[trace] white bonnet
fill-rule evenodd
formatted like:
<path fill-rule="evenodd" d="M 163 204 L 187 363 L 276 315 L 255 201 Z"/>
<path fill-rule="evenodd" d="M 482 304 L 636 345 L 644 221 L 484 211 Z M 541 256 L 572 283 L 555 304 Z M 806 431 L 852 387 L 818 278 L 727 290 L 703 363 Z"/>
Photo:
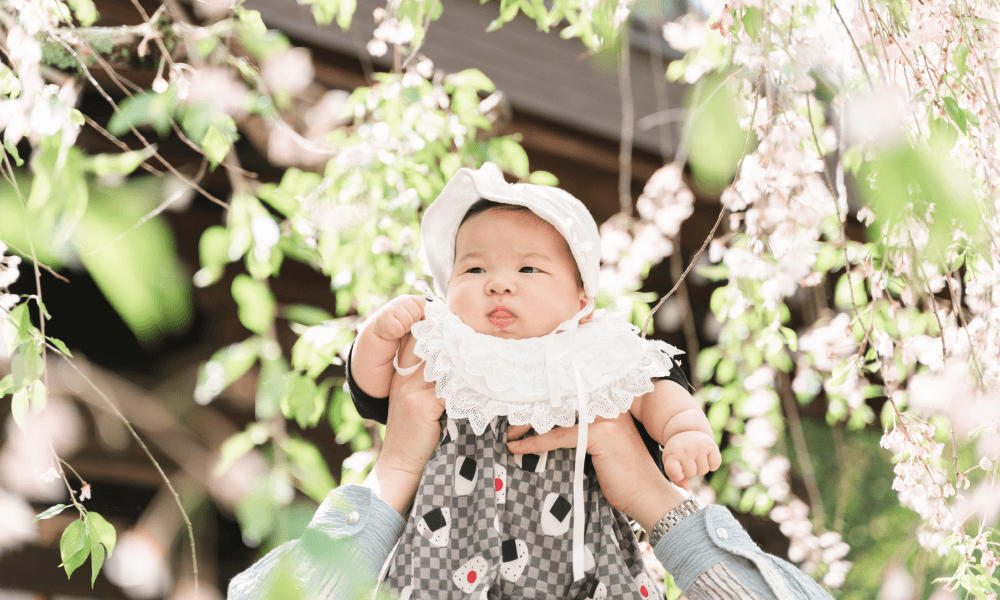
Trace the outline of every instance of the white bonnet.
<path fill-rule="evenodd" d="M 524 206 L 549 223 L 565 238 L 578 267 L 586 296 L 596 298 L 600 261 L 600 239 L 596 222 L 582 202 L 564 190 L 555 187 L 523 183 L 511 184 L 506 182 L 500 169 L 494 163 L 486 162 L 477 170 L 460 168 L 425 212 L 421 224 L 423 253 L 433 279 L 436 293 L 444 297 L 454 261 L 456 236 L 460 225 L 469 208 L 481 199 L 507 204 Z"/>

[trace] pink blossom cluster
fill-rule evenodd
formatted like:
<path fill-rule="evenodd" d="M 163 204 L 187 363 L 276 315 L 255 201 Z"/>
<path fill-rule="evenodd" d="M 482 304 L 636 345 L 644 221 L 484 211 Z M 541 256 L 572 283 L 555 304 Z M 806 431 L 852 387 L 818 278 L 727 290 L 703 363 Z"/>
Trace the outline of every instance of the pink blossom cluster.
<path fill-rule="evenodd" d="M 648 272 L 649 266 L 659 263 L 674 252 L 674 239 L 679 234 L 682 223 L 693 213 L 694 195 L 684 181 L 681 165 L 671 163 L 663 166 L 650 177 L 636 203 L 637 218 L 631 218 L 624 213 L 615 214 L 601 225 L 602 263 L 601 276 L 602 288 L 616 297 L 637 290 Z"/>

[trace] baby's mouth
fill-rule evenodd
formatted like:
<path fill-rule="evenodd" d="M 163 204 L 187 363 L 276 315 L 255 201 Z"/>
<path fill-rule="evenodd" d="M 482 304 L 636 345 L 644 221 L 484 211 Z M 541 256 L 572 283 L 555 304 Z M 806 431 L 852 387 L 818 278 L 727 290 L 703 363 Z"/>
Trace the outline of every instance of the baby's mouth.
<path fill-rule="evenodd" d="M 494 309 L 487 315 L 489 320 L 493 326 L 502 329 L 512 324 L 515 319 L 514 315 L 507 309 L 501 306 Z"/>

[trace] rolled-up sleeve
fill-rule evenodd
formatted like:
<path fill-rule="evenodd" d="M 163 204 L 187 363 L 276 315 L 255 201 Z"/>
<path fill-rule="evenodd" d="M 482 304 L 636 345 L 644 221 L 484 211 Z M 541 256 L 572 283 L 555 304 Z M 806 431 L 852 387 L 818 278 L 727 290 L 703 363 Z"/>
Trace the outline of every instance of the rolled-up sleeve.
<path fill-rule="evenodd" d="M 691 600 L 745 599 L 750 600 L 797 600 L 830 599 L 829 595 L 814 581 L 794 566 L 761 550 L 727 509 L 714 504 L 682 520 L 663 536 L 653 551 L 679 586 Z"/>
<path fill-rule="evenodd" d="M 351 599 L 361 597 L 370 592 L 382 566 L 402 532 L 404 521 L 396 511 L 363 486 L 349 485 L 332 490 L 316 512 L 302 537 L 279 546 L 246 570 L 232 579 L 228 588 L 227 598 L 231 600 L 268 598 L 272 587 L 295 585 L 301 597 L 313 599 Z"/>

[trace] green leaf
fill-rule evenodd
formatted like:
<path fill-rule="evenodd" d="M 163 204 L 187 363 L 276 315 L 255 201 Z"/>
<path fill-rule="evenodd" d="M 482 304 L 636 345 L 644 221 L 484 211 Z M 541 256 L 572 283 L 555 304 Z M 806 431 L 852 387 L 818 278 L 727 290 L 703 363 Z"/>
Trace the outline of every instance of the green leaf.
<path fill-rule="evenodd" d="M 488 155 L 490 159 L 520 178 L 527 178 L 529 174 L 529 162 L 527 154 L 517 139 L 511 136 L 500 137 L 488 141 Z"/>
<path fill-rule="evenodd" d="M 287 418 L 296 420 L 300 427 L 306 428 L 314 426 L 322 415 L 325 403 L 319 393 L 321 389 L 310 377 L 298 374 L 293 374 L 286 377 L 285 388 L 280 404 L 283 415 Z"/>
<path fill-rule="evenodd" d="M 176 95 L 171 91 L 160 94 L 151 91 L 147 91 L 127 97 L 119 104 L 119 108 L 111 118 L 108 124 L 108 129 L 113 135 L 120 136 L 130 131 L 133 127 L 137 128 L 146 125 L 151 125 L 161 137 L 169 132 L 172 115 L 177 103 Z"/>
<path fill-rule="evenodd" d="M 63 341 L 57 338 L 52 337 L 48 337 L 49 342 L 59 350 L 63 354 L 68 357 L 72 358 L 73 356 L 68 348 Z"/>
<path fill-rule="evenodd" d="M 101 515 L 93 511 L 89 511 L 86 515 L 85 520 L 90 533 L 90 538 L 97 541 L 102 544 L 110 557 L 116 545 L 117 537 L 115 528 Z"/>
<path fill-rule="evenodd" d="M 189 280 L 190 276 L 178 257 L 172 232 L 162 217 L 147 218 L 163 194 L 162 181 L 154 177 L 134 177 L 122 185 L 112 188 L 97 186 L 92 190 L 87 213 L 81 221 L 72 240 L 73 248 L 104 295 L 140 341 L 150 341 L 165 333 L 180 330 L 188 325 L 193 311 Z"/>
<path fill-rule="evenodd" d="M 257 360 L 260 344 L 260 338 L 252 337 L 244 341 L 230 345 L 215 352 L 209 360 L 199 369 L 198 380 L 194 393 L 194 400 L 200 404 L 207 404 L 220 394 L 233 382 L 249 370 Z"/>
<path fill-rule="evenodd" d="M 244 431 L 231 436 L 224 441 L 220 449 L 220 457 L 213 474 L 217 477 L 225 473 L 234 463 L 257 445 L 250 431 Z"/>
<path fill-rule="evenodd" d="M 91 538 L 90 547 L 90 552 L 92 568 L 91 585 L 93 589 L 98 575 L 103 565 L 105 557 L 105 547 L 95 540 Z"/>
<path fill-rule="evenodd" d="M 946 95 L 943 99 L 945 107 L 945 111 L 962 133 L 967 133 L 967 123 L 966 112 L 962 110 L 955 98 Z"/>
<path fill-rule="evenodd" d="M 12 375 L 9 374 L 0 379 L 0 397 L 4 396 L 10 393 L 15 388 L 14 383 Z"/>
<path fill-rule="evenodd" d="M 283 357 L 279 354 L 275 359 L 262 358 L 255 401 L 255 415 L 257 419 L 262 420 L 270 419 L 279 412 L 281 400 L 284 394 L 286 377 L 289 371 L 288 367 Z"/>
<path fill-rule="evenodd" d="M 71 505 L 62 504 L 60 503 L 52 506 L 40 513 L 35 516 L 35 521 L 49 519 L 59 514 Z"/>
<path fill-rule="evenodd" d="M 72 522 L 63 532 L 60 541 L 60 554 L 64 570 L 69 578 L 76 569 L 83 564 L 90 553 L 90 542 L 85 524 L 82 517 Z"/>
<path fill-rule="evenodd" d="M 98 13 L 92 0 L 67 0 L 67 4 L 69 5 L 80 24 L 85 27 L 89 27 L 97 21 Z"/>
<path fill-rule="evenodd" d="M 470 88 L 476 91 L 494 92 L 495 85 L 480 69 L 470 68 L 445 76 L 444 83 L 447 89 Z"/>
<path fill-rule="evenodd" d="M 151 145 L 141 150 L 109 154 L 98 154 L 87 157 L 82 165 L 84 169 L 97 175 L 107 175 L 112 174 L 129 175 L 145 161 L 156 153 L 156 147 Z"/>
<path fill-rule="evenodd" d="M 321 503 L 326 495 L 336 484 L 325 461 L 317 448 L 311 443 L 303 439 L 289 437 L 281 445 L 281 449 L 287 454 L 293 475 L 299 483 L 300 489 L 314 500 Z"/>
<path fill-rule="evenodd" d="M 234 139 L 225 132 L 221 130 L 218 126 L 212 125 L 206 131 L 200 143 L 202 149 L 213 167 L 219 164 L 229 152 L 232 146 Z"/>
<path fill-rule="evenodd" d="M 845 273 L 840 276 L 835 288 L 834 297 L 835 306 L 842 310 L 853 310 L 856 302 L 858 309 L 868 303 L 868 297 L 864 285 L 864 278 L 856 273 L 852 275 Z M 853 286 L 853 297 L 851 289 Z"/>
<path fill-rule="evenodd" d="M 539 170 L 531 173 L 528 179 L 529 183 L 540 185 L 557 186 L 559 182 L 558 178 L 553 174 L 547 171 Z"/>
<path fill-rule="evenodd" d="M 241 322 L 246 328 L 256 333 L 263 334 L 271 327 L 275 314 L 275 301 L 271 292 L 267 285 L 242 273 L 235 278 L 231 288 L 232 294 L 238 306 L 238 315 Z"/>
<path fill-rule="evenodd" d="M 720 192 L 729 182 L 735 173 L 736 167 L 747 143 L 747 132 L 740 128 L 739 121 L 741 106 L 725 74 L 721 73 L 706 77 L 689 93 L 687 101 L 691 122 L 689 161 L 696 186 L 701 190 L 712 193 Z"/>
<path fill-rule="evenodd" d="M 963 75 L 968 72 L 967 59 L 969 52 L 969 47 L 967 43 L 963 42 L 954 50 L 953 59 L 954 63 L 958 69 L 959 75 Z"/>
<path fill-rule="evenodd" d="M 302 304 L 293 304 L 284 306 L 281 311 L 281 316 L 290 321 L 303 324 L 309 326 L 319 325 L 326 321 L 333 319 L 333 316 L 326 310 L 313 306 Z"/>
<path fill-rule="evenodd" d="M 202 267 L 194 276 L 194 284 L 199 287 L 206 287 L 217 281 L 223 273 L 225 265 L 229 262 L 229 247 L 230 243 L 229 234 L 226 228 L 221 226 L 211 226 L 204 231 L 199 241 L 199 254 Z"/>
<path fill-rule="evenodd" d="M 25 420 L 30 408 L 30 388 L 21 388 L 13 394 L 11 402 L 11 414 L 16 426 L 24 428 Z"/>

